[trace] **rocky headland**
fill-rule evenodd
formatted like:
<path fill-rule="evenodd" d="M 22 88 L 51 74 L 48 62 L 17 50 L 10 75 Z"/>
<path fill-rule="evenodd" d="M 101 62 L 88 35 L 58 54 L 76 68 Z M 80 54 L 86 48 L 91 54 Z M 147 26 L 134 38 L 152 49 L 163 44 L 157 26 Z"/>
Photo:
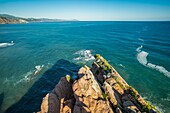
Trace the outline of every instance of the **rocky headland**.
<path fill-rule="evenodd" d="M 5 14 L 0 14 L 0 24 L 10 24 L 23 23 L 28 23 L 28 21 L 27 20 L 23 18 L 17 17 L 11 15 Z"/>
<path fill-rule="evenodd" d="M 18 17 L 6 14 L 0 14 L 0 24 L 13 24 L 24 23 L 39 22 L 57 22 L 72 21 L 79 21 L 75 19 L 70 20 L 60 19 L 56 19 L 42 18 L 26 18 Z"/>
<path fill-rule="evenodd" d="M 144 113 L 142 112 L 151 113 L 159 113 L 155 106 L 152 105 L 141 97 L 141 96 L 133 87 L 129 86 L 126 82 L 118 73 L 103 57 L 96 53 L 95 57 L 96 61 L 93 63 L 91 68 L 85 66 L 79 69 L 76 78 L 74 76 L 74 80 L 70 75 L 66 75 L 66 76 L 61 78 L 59 82 L 51 92 L 46 95 L 43 99 L 41 106 L 41 111 L 38 112 L 41 113 L 91 113 L 89 112 L 96 113 Z"/>

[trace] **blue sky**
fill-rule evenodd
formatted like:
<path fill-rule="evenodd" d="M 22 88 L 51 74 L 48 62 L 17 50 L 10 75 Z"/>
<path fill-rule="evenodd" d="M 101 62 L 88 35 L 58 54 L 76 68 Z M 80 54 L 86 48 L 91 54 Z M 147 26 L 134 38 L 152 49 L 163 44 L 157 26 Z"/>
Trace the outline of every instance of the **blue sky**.
<path fill-rule="evenodd" d="M 92 21 L 99 20 L 97 21 L 104 20 L 108 21 L 121 20 L 170 20 L 170 0 L 0 0 L 0 13 L 3 14 L 9 14 L 22 17 L 29 17 L 40 18 L 44 17 L 51 18 L 70 19 L 87 20 L 87 21 L 94 20 Z"/>

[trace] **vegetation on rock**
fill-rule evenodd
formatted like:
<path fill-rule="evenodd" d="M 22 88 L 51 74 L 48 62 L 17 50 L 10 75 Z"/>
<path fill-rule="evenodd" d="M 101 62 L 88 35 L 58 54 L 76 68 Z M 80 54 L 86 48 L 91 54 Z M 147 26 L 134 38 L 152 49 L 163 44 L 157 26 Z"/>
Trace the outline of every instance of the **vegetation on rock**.
<path fill-rule="evenodd" d="M 148 112 L 152 109 L 153 109 L 160 113 L 157 109 L 156 106 L 152 105 L 152 104 L 145 100 L 145 104 L 143 106 L 141 103 L 139 99 L 140 96 L 138 92 L 137 93 L 137 89 L 136 91 L 132 86 L 129 86 L 130 93 L 142 107 L 143 112 Z"/>
<path fill-rule="evenodd" d="M 50 103 L 57 100 L 58 103 L 54 103 L 54 106 L 48 106 L 48 112 L 50 108 L 58 112 L 72 112 L 76 113 L 91 112 L 101 112 L 106 113 L 104 112 L 114 113 L 112 112 L 121 113 L 139 113 L 143 112 L 152 113 L 159 113 L 155 106 L 154 106 L 142 98 L 139 94 L 133 87 L 128 85 L 126 82 L 116 71 L 103 57 L 98 54 L 95 55 L 96 60 L 93 64 L 91 69 L 85 65 L 81 68 L 80 69 L 77 75 L 77 79 L 75 81 L 70 75 L 66 75 L 66 77 L 61 79 L 59 83 L 56 86 L 52 93 L 49 93 L 48 99 L 45 100 Z M 40 106 L 47 105 L 48 105 L 48 103 L 43 101 L 42 105 Z M 62 99 L 62 102 L 59 100 Z"/>
<path fill-rule="evenodd" d="M 75 80 L 73 78 L 72 79 L 70 75 L 66 75 L 66 78 L 68 82 L 73 83 Z"/>
<path fill-rule="evenodd" d="M 119 78 L 120 74 L 119 76 L 112 76 L 119 85 L 124 91 L 129 90 L 131 95 L 132 95 L 132 96 L 138 103 L 142 107 L 142 111 L 145 112 L 150 112 L 150 110 L 154 110 L 158 112 L 160 112 L 155 108 L 157 107 L 151 104 L 145 100 L 139 95 L 139 94 L 132 86 L 126 85 L 122 82 L 121 81 L 122 78 L 120 76 Z M 104 59 L 100 54 L 96 54 L 95 56 L 96 60 L 100 66 L 101 68 L 105 70 L 105 72 L 112 73 L 110 72 L 115 72 L 114 68 L 107 62 L 108 61 Z M 141 97 L 142 99 L 142 102 L 143 100 L 145 104 L 144 105 L 141 101 L 140 103 L 139 97 Z M 116 73 L 118 74 L 117 71 Z M 113 73 L 112 75 L 114 75 Z"/>

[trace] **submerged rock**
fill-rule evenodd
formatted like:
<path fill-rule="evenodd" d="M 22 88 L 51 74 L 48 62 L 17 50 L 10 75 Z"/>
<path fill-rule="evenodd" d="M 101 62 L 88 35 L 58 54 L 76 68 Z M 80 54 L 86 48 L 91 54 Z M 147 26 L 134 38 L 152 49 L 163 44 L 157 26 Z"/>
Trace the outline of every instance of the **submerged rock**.
<path fill-rule="evenodd" d="M 65 75 L 67 76 L 62 78 L 61 79 L 54 89 L 44 97 L 41 106 L 41 110 L 39 113 L 74 113 L 86 113 L 90 112 L 95 113 L 137 113 L 145 112 L 150 113 L 156 113 L 160 112 L 156 109 L 156 107 L 152 105 L 143 99 L 135 89 L 127 84 L 126 82 L 118 73 L 104 58 L 99 55 L 95 55 L 96 61 L 97 62 L 93 62 L 91 70 L 89 67 L 85 66 L 79 69 L 76 79 L 76 80 L 72 79 L 69 75 Z"/>

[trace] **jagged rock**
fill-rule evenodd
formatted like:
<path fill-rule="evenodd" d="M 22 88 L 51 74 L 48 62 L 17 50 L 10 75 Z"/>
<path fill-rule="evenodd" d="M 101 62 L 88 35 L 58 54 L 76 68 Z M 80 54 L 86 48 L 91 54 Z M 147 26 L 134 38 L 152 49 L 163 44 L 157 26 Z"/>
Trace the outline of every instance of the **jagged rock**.
<path fill-rule="evenodd" d="M 122 97 L 122 101 L 124 104 L 125 101 L 129 101 L 130 100 L 127 95 L 123 95 Z"/>
<path fill-rule="evenodd" d="M 125 111 L 128 113 L 141 113 L 136 106 L 129 106 L 125 108 Z"/>
<path fill-rule="evenodd" d="M 105 74 L 103 69 L 95 62 L 92 64 L 91 72 L 92 71 L 95 77 L 99 82 L 103 83 L 105 79 L 103 75 Z"/>
<path fill-rule="evenodd" d="M 122 113 L 122 112 L 118 106 L 116 109 L 116 113 Z"/>
<path fill-rule="evenodd" d="M 142 107 L 139 105 L 137 101 L 132 95 L 128 94 L 127 95 L 131 102 L 132 102 L 136 105 L 138 109 L 142 111 Z"/>
<path fill-rule="evenodd" d="M 106 80 L 110 85 L 111 86 L 113 86 L 111 87 L 121 95 L 125 94 L 124 93 L 124 90 L 123 89 L 117 82 L 114 78 L 110 78 Z"/>
<path fill-rule="evenodd" d="M 48 100 L 49 94 L 47 94 L 43 99 L 41 106 L 41 111 L 39 112 L 36 113 L 47 113 L 48 111 Z"/>
<path fill-rule="evenodd" d="M 107 113 L 107 112 L 111 113 L 113 112 L 110 106 L 108 101 L 103 98 L 101 89 L 100 88 L 98 84 L 93 75 L 93 74 L 88 67 L 83 67 L 79 70 L 78 74 L 79 78 L 76 82 L 74 82 L 73 86 L 74 96 L 76 100 L 76 102 L 74 108 L 74 112 L 76 113 L 91 112 L 96 113 L 100 112 Z"/>
<path fill-rule="evenodd" d="M 47 94 L 48 96 L 45 97 L 46 101 L 43 101 L 41 105 L 41 109 L 40 113 L 44 113 L 44 110 L 49 112 L 52 113 L 63 113 L 72 112 L 74 105 L 75 100 L 73 96 L 72 85 L 67 79 L 66 77 L 62 77 L 59 82 L 55 87 L 51 93 Z M 44 108 L 44 105 L 47 105 L 47 108 Z M 48 102 L 48 106 L 47 104 Z"/>
<path fill-rule="evenodd" d="M 106 82 L 104 82 L 103 87 L 103 88 L 105 92 L 109 97 L 111 102 L 115 108 L 117 107 L 118 103 L 117 99 L 120 99 L 115 97 L 115 92 L 113 91 L 111 86 Z"/>
<path fill-rule="evenodd" d="M 94 76 L 99 74 L 100 69 L 99 71 L 99 69 L 100 67 L 95 61 L 92 65 L 91 71 L 93 72 Z"/>
<path fill-rule="evenodd" d="M 149 113 L 157 113 L 157 111 L 153 109 L 150 109 Z"/>
<path fill-rule="evenodd" d="M 66 77 L 63 77 L 52 91 L 52 92 L 46 95 L 43 99 L 41 107 L 41 111 L 38 113 L 73 113 L 112 113 L 114 112 L 119 113 L 139 113 L 143 112 L 152 113 L 158 113 L 158 112 L 154 106 L 153 106 L 143 99 L 135 89 L 127 84 L 125 80 L 121 77 L 115 69 L 111 66 L 109 64 L 104 58 L 98 55 L 97 59 L 96 57 L 96 62 L 94 62 L 91 69 L 89 67 L 85 66 L 81 68 L 78 72 L 77 80 L 74 81 L 69 75 L 66 75 Z"/>
<path fill-rule="evenodd" d="M 134 104 L 130 101 L 125 101 L 123 104 L 123 105 L 125 108 L 129 106 L 134 106 Z"/>

